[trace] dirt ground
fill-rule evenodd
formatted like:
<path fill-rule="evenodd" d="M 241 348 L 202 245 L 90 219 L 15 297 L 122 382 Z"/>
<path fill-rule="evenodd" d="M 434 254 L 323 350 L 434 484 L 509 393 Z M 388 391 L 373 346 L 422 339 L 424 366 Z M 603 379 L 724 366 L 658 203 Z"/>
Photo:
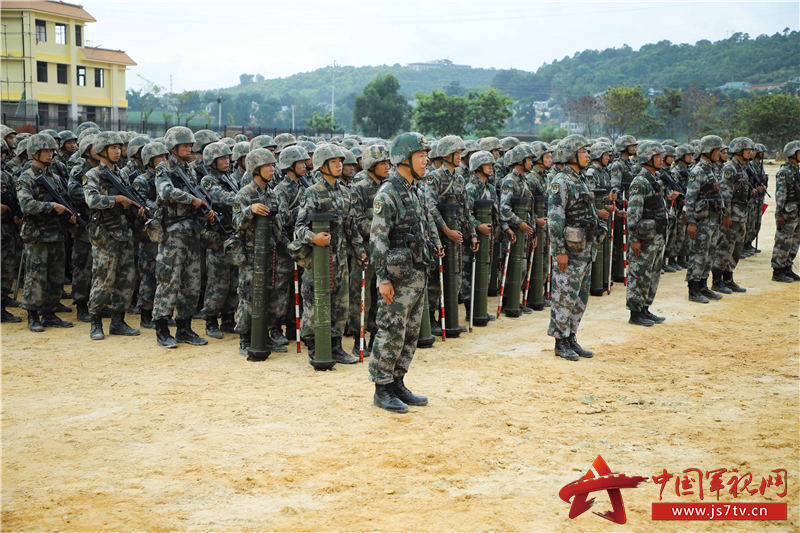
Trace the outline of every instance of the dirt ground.
<path fill-rule="evenodd" d="M 2 530 L 538 530 L 661 531 L 696 530 L 798 531 L 798 486 L 800 285 L 770 282 L 770 261 L 774 230 L 774 201 L 770 199 L 759 243 L 762 253 L 741 262 L 735 276 L 748 292 L 705 305 L 688 303 L 683 272 L 664 275 L 653 310 L 667 317 L 667 323 L 649 329 L 628 325 L 623 289 L 618 283 L 610 296 L 591 297 L 578 339 L 597 353 L 593 359 L 570 362 L 553 356 L 546 311 L 499 321 L 417 353 L 406 382 L 414 391 L 430 396 L 430 405 L 398 416 L 373 407 L 366 365 L 339 366 L 332 372 L 314 373 L 303 354 L 274 354 L 264 363 L 248 363 L 237 351 L 237 339 L 232 335 L 203 347 L 157 348 L 152 329 L 138 337 L 89 342 L 87 324 L 43 334 L 30 334 L 21 323 L 2 326 Z M 788 495 L 780 499 L 774 486 L 761 495 L 732 497 L 724 489 L 721 501 L 781 501 L 789 503 L 788 521 L 653 522 L 649 506 L 658 499 L 659 486 L 650 481 L 622 492 L 629 522 L 622 527 L 588 512 L 569 520 L 569 505 L 558 499 L 559 488 L 583 475 L 599 453 L 615 472 L 648 476 L 691 468 L 751 471 L 756 487 L 772 469 L 788 469 Z M 673 479 L 665 488 L 663 501 L 700 502 L 695 496 L 676 497 Z M 595 512 L 611 509 L 607 495 L 596 492 Z"/>

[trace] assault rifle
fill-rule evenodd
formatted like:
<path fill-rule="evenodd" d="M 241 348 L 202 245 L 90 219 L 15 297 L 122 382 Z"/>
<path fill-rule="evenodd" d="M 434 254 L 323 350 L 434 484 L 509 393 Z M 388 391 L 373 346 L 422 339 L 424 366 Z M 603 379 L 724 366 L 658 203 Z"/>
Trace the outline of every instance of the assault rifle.
<path fill-rule="evenodd" d="M 222 222 L 220 213 L 213 211 L 212 203 L 205 193 L 193 185 L 189 177 L 181 166 L 175 166 L 171 173 L 171 177 L 176 177 L 183 183 L 185 190 L 205 203 L 205 205 L 201 204 L 200 209 L 202 214 L 206 216 L 209 212 L 213 213 L 213 221 L 210 221 L 211 225 L 221 233 L 223 237 L 227 238 L 232 235 L 232 231 L 224 226 Z"/>
<path fill-rule="evenodd" d="M 69 201 L 66 196 L 63 195 L 50 184 L 44 177 L 44 175 L 40 175 L 34 179 L 38 184 L 44 188 L 47 194 L 51 199 L 51 200 L 64 206 L 70 211 L 72 212 L 72 215 L 62 214 L 69 216 L 75 215 L 77 224 L 85 229 L 88 225 L 88 223 L 72 205 Z"/>
<path fill-rule="evenodd" d="M 153 210 L 146 205 L 146 200 L 132 187 L 125 184 L 108 168 L 104 168 L 101 172 L 101 177 L 110 183 L 110 184 L 117 194 L 124 196 L 137 204 L 144 209 L 145 215 L 147 219 L 153 219 L 155 215 L 154 216 Z"/>

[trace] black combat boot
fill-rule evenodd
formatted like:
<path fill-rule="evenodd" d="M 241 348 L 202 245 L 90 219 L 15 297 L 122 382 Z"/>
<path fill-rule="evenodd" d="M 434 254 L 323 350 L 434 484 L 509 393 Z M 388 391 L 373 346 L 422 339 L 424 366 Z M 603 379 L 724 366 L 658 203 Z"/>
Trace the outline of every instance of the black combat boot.
<path fill-rule="evenodd" d="M 428 397 L 413 394 L 404 384 L 404 378 L 396 378 L 392 385 L 394 386 L 394 395 L 402 402 L 409 406 L 424 406 L 428 405 Z"/>
<path fill-rule="evenodd" d="M 38 311 L 34 311 L 28 310 L 28 327 L 30 331 L 35 332 L 43 332 L 44 328 L 41 322 Z"/>
<path fill-rule="evenodd" d="M 645 326 L 649 327 L 654 325 L 654 322 L 645 316 L 644 316 L 642 312 L 631 309 L 630 314 L 629 323 L 634 325 Z"/>
<path fill-rule="evenodd" d="M 103 340 L 105 337 L 103 330 L 102 319 L 102 315 L 92 315 L 90 324 L 90 340 Z"/>
<path fill-rule="evenodd" d="M 310 337 L 302 338 L 302 342 L 306 345 L 308 355 L 309 363 L 313 363 L 311 362 L 314 361 L 315 351 L 315 340 L 314 335 Z"/>
<path fill-rule="evenodd" d="M 354 338 L 354 344 L 353 348 L 351 352 L 354 356 L 360 359 L 360 352 L 361 348 L 360 347 L 361 341 L 360 334 Z M 367 348 L 365 344 L 364 351 L 364 357 L 368 357 Z"/>
<path fill-rule="evenodd" d="M 594 354 L 592 351 L 582 348 L 577 341 L 574 333 L 568 337 L 568 341 L 571 348 L 576 353 L 581 357 L 588 358 L 592 358 Z"/>
<path fill-rule="evenodd" d="M 520 309 L 523 314 L 529 314 L 533 313 L 533 309 L 522 304 L 520 304 Z"/>
<path fill-rule="evenodd" d="M 81 322 L 90 322 L 91 316 L 88 311 L 88 306 L 87 302 L 83 301 L 77 301 L 79 302 L 74 302 L 76 307 L 77 320 Z"/>
<path fill-rule="evenodd" d="M 20 306 L 20 302 L 14 299 L 7 295 L 3 297 L 4 305 L 7 307 L 15 308 L 19 308 Z"/>
<path fill-rule="evenodd" d="M 694 280 L 688 280 L 689 296 L 689 300 L 694 302 L 706 304 L 710 302 L 700 291 L 699 282 Z"/>
<path fill-rule="evenodd" d="M 788 269 L 782 268 L 777 269 L 773 269 L 772 281 L 783 282 L 787 283 L 791 283 L 795 280 L 785 271 Z"/>
<path fill-rule="evenodd" d="M 177 329 L 175 339 L 178 343 L 185 343 L 198 346 L 205 345 L 208 343 L 207 339 L 200 337 L 191 328 L 191 318 L 186 318 L 184 319 L 176 319 Z"/>
<path fill-rule="evenodd" d="M 376 336 L 376 332 L 370 332 L 370 338 L 368 346 L 366 350 L 365 349 L 364 357 L 370 357 L 373 349 Z"/>
<path fill-rule="evenodd" d="M 266 340 L 267 348 L 270 352 L 279 353 L 287 353 L 288 351 L 287 345 L 277 343 L 269 335 Z"/>
<path fill-rule="evenodd" d="M 464 303 L 465 311 L 465 322 L 468 324 L 470 320 L 470 311 L 471 301 L 467 299 Z"/>
<path fill-rule="evenodd" d="M 723 273 L 723 280 L 727 287 L 733 292 L 742 293 L 746 292 L 746 289 L 740 286 L 734 281 L 733 276 L 733 272 L 729 271 Z"/>
<path fill-rule="evenodd" d="M 669 261 L 670 267 L 671 265 L 674 270 L 674 271 L 678 271 L 682 269 L 683 267 L 679 262 L 677 257 L 671 257 Z"/>
<path fill-rule="evenodd" d="M 223 313 L 222 316 L 221 324 L 219 329 L 224 333 L 235 333 L 235 319 L 233 313 Z"/>
<path fill-rule="evenodd" d="M 60 299 L 71 299 L 72 297 L 71 293 L 67 292 L 66 290 L 62 289 L 62 293 L 61 294 Z"/>
<path fill-rule="evenodd" d="M 244 334 L 239 334 L 239 351 L 241 355 L 248 356 L 247 350 L 251 344 L 250 333 Z"/>
<path fill-rule="evenodd" d="M 725 294 L 730 294 L 732 293 L 731 289 L 727 287 L 722 277 L 723 275 L 722 271 L 717 269 L 712 269 L 712 290 L 718 292 Z"/>
<path fill-rule="evenodd" d="M 662 271 L 666 273 L 671 273 L 677 271 L 669 263 L 665 257 L 662 261 Z"/>
<path fill-rule="evenodd" d="M 649 306 L 644 308 L 642 313 L 644 317 L 652 321 L 657 324 L 662 323 L 666 320 L 665 317 L 659 316 L 654 314 L 650 311 Z"/>
<path fill-rule="evenodd" d="M 391 412 L 402 413 L 408 413 L 408 406 L 395 395 L 395 390 L 394 383 L 391 383 L 382 385 L 375 383 L 375 391 L 373 399 L 373 404 L 376 406 Z"/>
<path fill-rule="evenodd" d="M 72 311 L 72 308 L 64 305 L 60 302 L 57 302 L 54 307 L 53 313 L 68 313 Z"/>
<path fill-rule="evenodd" d="M 152 319 L 152 309 L 141 309 L 140 316 L 140 327 L 144 329 L 154 329 L 155 325 Z"/>
<path fill-rule="evenodd" d="M 700 290 L 703 295 L 710 300 L 721 300 L 722 296 L 714 292 L 708 288 L 707 283 L 707 278 L 702 280 L 698 281 L 698 286 Z"/>
<path fill-rule="evenodd" d="M 678 260 L 678 264 L 684 269 L 688 269 L 689 265 L 688 256 L 680 256 Z"/>
<path fill-rule="evenodd" d="M 285 346 L 289 344 L 289 341 L 286 336 L 284 336 L 281 327 L 270 328 L 270 337 L 274 344 Z"/>
<path fill-rule="evenodd" d="M 161 317 L 154 321 L 155 323 L 156 336 L 158 345 L 170 349 L 177 348 L 177 341 L 170 333 L 168 325 L 168 319 L 165 317 Z"/>
<path fill-rule="evenodd" d="M 430 311 L 430 318 L 431 334 L 435 337 L 440 337 L 442 334 L 441 323 L 436 320 L 434 311 Z"/>
<path fill-rule="evenodd" d="M 121 311 L 118 311 L 113 313 L 109 329 L 109 333 L 113 335 L 132 336 L 139 336 L 140 330 L 130 327 L 124 320 L 125 313 Z"/>
<path fill-rule="evenodd" d="M 579 355 L 575 352 L 571 346 L 568 338 L 556 338 L 555 343 L 555 355 L 566 359 L 570 361 L 579 361 Z"/>
<path fill-rule="evenodd" d="M 223 339 L 223 334 L 220 330 L 216 316 L 213 317 L 206 317 L 206 321 L 205 332 L 209 337 L 217 339 Z"/>
<path fill-rule="evenodd" d="M 785 275 L 789 277 L 794 281 L 800 281 L 800 275 L 799 275 L 792 270 L 791 265 L 790 267 L 786 267 L 784 270 Z"/>
<path fill-rule="evenodd" d="M 342 345 L 342 337 L 333 337 L 331 345 L 332 349 L 331 357 L 333 361 L 337 363 L 346 364 L 353 364 L 359 362 L 359 358 L 354 357 L 343 350 Z"/>
<path fill-rule="evenodd" d="M 5 323 L 17 323 L 22 321 L 22 319 L 12 314 L 5 309 L 5 304 L 3 304 L 2 309 L 2 317 L 0 320 Z"/>
<path fill-rule="evenodd" d="M 65 321 L 56 316 L 53 311 L 43 313 L 41 322 L 44 327 L 71 328 L 73 327 L 73 323 L 69 321 Z"/>

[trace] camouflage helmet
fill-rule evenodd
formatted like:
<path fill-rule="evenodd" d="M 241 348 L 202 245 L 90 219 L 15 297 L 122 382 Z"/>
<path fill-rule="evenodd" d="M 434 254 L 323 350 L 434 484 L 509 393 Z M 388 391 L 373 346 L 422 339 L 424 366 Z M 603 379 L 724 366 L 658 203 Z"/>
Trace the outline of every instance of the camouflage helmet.
<path fill-rule="evenodd" d="M 231 152 L 233 161 L 239 161 L 243 157 L 247 156 L 251 150 L 251 146 L 250 142 L 244 141 L 242 142 L 237 142 L 233 147 Z"/>
<path fill-rule="evenodd" d="M 143 165 L 148 166 L 153 158 L 160 156 L 167 156 L 169 152 L 164 144 L 160 142 L 155 141 L 149 142 L 141 149 L 141 158 Z"/>
<path fill-rule="evenodd" d="M 234 137 L 234 141 L 238 143 L 241 142 L 247 142 L 247 138 L 246 135 L 239 133 L 241 134 L 236 134 Z"/>
<path fill-rule="evenodd" d="M 439 140 L 436 151 L 437 157 L 443 158 L 455 153 L 461 153 L 466 147 L 464 142 L 459 136 L 453 135 L 447 135 Z"/>
<path fill-rule="evenodd" d="M 598 141 L 593 144 L 590 148 L 590 157 L 592 161 L 597 160 L 601 158 L 604 153 L 609 153 L 613 151 L 612 147 L 609 143 L 602 141 Z"/>
<path fill-rule="evenodd" d="M 228 145 L 231 149 L 235 146 L 236 142 L 230 137 L 223 137 L 219 142 L 223 142 Z"/>
<path fill-rule="evenodd" d="M 388 148 L 381 144 L 374 144 L 367 147 L 364 151 L 362 158 L 363 168 L 367 170 L 372 170 L 375 165 L 383 161 L 390 161 L 390 153 Z"/>
<path fill-rule="evenodd" d="M 26 143 L 26 150 L 29 158 L 33 158 L 35 154 L 44 149 L 58 150 L 58 147 L 56 141 L 52 136 L 44 133 L 38 133 L 33 135 L 29 138 L 24 140 Z"/>
<path fill-rule="evenodd" d="M 0 149 L 2 152 L 2 154 L 6 154 L 10 151 L 7 143 L 3 137 L 0 137 Z"/>
<path fill-rule="evenodd" d="M 519 163 L 522 163 L 526 157 L 532 157 L 531 153 L 523 146 L 518 144 L 509 150 L 504 153 L 503 158 L 503 166 L 510 167 Z"/>
<path fill-rule="evenodd" d="M 297 143 L 296 139 L 294 135 L 290 133 L 282 133 L 274 137 L 274 141 L 276 145 L 276 152 L 278 153 L 287 147 L 293 145 Z"/>
<path fill-rule="evenodd" d="M 9 127 L 3 124 L 0 124 L 0 136 L 4 141 L 8 135 L 16 134 L 16 131 Z"/>
<path fill-rule="evenodd" d="M 665 155 L 664 153 L 665 158 L 667 157 L 671 157 L 676 158 L 677 156 L 677 151 L 675 147 L 671 145 L 665 145 L 663 142 L 661 143 L 665 151 Z"/>
<path fill-rule="evenodd" d="M 302 140 L 304 141 L 299 141 L 297 144 L 303 148 L 308 154 L 313 154 L 316 150 L 317 146 L 314 142 L 307 140 Z"/>
<path fill-rule="evenodd" d="M 666 139 L 661 142 L 662 146 L 667 147 L 665 146 L 670 146 L 674 148 L 677 147 L 677 142 L 673 139 L 669 138 L 671 139 Z"/>
<path fill-rule="evenodd" d="M 119 143 L 120 147 L 123 143 L 121 136 L 117 132 L 109 131 L 103 131 L 95 136 L 95 138 L 92 149 L 95 154 L 99 154 L 108 147 Z"/>
<path fill-rule="evenodd" d="M 491 151 L 495 149 L 500 149 L 500 140 L 496 137 L 485 137 L 478 140 L 480 150 Z"/>
<path fill-rule="evenodd" d="M 251 150 L 254 150 L 260 148 L 267 148 L 271 146 L 273 147 L 277 145 L 273 141 L 272 137 L 268 135 L 259 135 L 254 137 L 249 141 Z"/>
<path fill-rule="evenodd" d="M 77 153 L 80 156 L 84 156 L 89 149 L 91 155 L 91 149 L 95 141 L 96 134 L 85 135 L 80 141 Z"/>
<path fill-rule="evenodd" d="M 438 159 L 439 158 L 438 151 L 438 140 L 432 140 L 430 143 L 430 149 L 428 157 L 432 160 L 434 159 Z"/>
<path fill-rule="evenodd" d="M 361 146 L 360 145 L 352 148 L 350 150 L 356 158 L 357 159 L 362 158 L 363 156 L 363 150 Z"/>
<path fill-rule="evenodd" d="M 146 145 L 151 142 L 148 136 L 144 135 L 138 135 L 128 142 L 128 151 L 127 153 L 129 157 L 133 157 Z"/>
<path fill-rule="evenodd" d="M 358 139 L 351 137 L 347 138 L 345 138 L 341 143 L 342 146 L 348 150 L 353 148 L 359 145 Z"/>
<path fill-rule="evenodd" d="M 755 149 L 756 153 L 762 153 L 762 154 L 766 152 L 766 146 L 760 143 L 756 143 L 755 145 Z"/>
<path fill-rule="evenodd" d="M 168 129 L 164 136 L 164 144 L 170 152 L 178 145 L 183 144 L 194 144 L 195 140 L 194 134 L 192 132 L 189 128 L 182 126 L 175 126 Z"/>
<path fill-rule="evenodd" d="M 714 135 L 706 135 L 700 139 L 699 145 L 698 149 L 700 154 L 710 154 L 715 149 L 722 149 L 723 145 L 723 141 L 720 136 Z"/>
<path fill-rule="evenodd" d="M 665 153 L 664 147 L 659 142 L 653 141 L 644 141 L 638 144 L 636 154 L 640 162 L 644 164 L 648 162 L 656 155 Z"/>
<path fill-rule="evenodd" d="M 207 129 L 201 129 L 194 133 L 195 141 L 192 147 L 192 151 L 197 152 L 204 151 L 205 146 L 211 143 L 219 141 L 221 137 L 211 130 Z"/>
<path fill-rule="evenodd" d="M 616 141 L 615 146 L 617 151 L 621 152 L 628 146 L 639 144 L 638 143 L 635 137 L 631 135 L 621 135 Z"/>
<path fill-rule="evenodd" d="M 59 131 L 58 136 L 62 144 L 70 140 L 77 140 L 77 136 L 70 130 L 64 130 L 60 132 Z"/>
<path fill-rule="evenodd" d="M 501 151 L 505 152 L 509 151 L 521 143 L 517 137 L 505 137 L 499 141 L 499 147 Z"/>
<path fill-rule="evenodd" d="M 17 156 L 23 156 L 27 157 L 27 147 L 29 136 L 28 138 L 24 138 L 20 140 L 18 139 L 15 140 L 14 155 Z"/>
<path fill-rule="evenodd" d="M 345 148 L 341 148 L 344 155 L 344 159 L 343 164 L 347 165 L 349 164 L 354 165 L 358 165 L 357 159 L 354 153 L 350 150 Z"/>
<path fill-rule="evenodd" d="M 580 149 L 589 146 L 588 141 L 582 135 L 572 134 L 562 139 L 557 145 L 553 155 L 553 163 L 566 163 L 574 157 Z"/>
<path fill-rule="evenodd" d="M 787 143 L 784 147 L 783 152 L 784 156 L 788 159 L 795 156 L 798 150 L 800 150 L 800 140 L 794 140 Z"/>
<path fill-rule="evenodd" d="M 676 157 L 681 160 L 685 155 L 689 154 L 693 155 L 693 150 L 688 144 L 684 143 L 676 147 Z"/>
<path fill-rule="evenodd" d="M 58 141 L 59 140 L 58 133 L 53 129 L 45 129 L 38 132 L 49 135 Z"/>
<path fill-rule="evenodd" d="M 553 153 L 553 148 L 545 142 L 540 141 L 536 141 L 531 144 L 531 150 L 533 155 L 534 161 L 538 161 L 547 153 Z"/>
<path fill-rule="evenodd" d="M 318 146 L 312 157 L 313 169 L 318 170 L 322 168 L 328 160 L 335 159 L 344 159 L 344 156 L 339 147 L 330 143 L 326 143 Z"/>
<path fill-rule="evenodd" d="M 203 161 L 207 167 L 210 167 L 219 157 L 230 156 L 232 152 L 229 146 L 225 143 L 217 141 L 207 144 L 203 150 Z"/>
<path fill-rule="evenodd" d="M 755 145 L 751 139 L 747 137 L 737 137 L 730 141 L 729 146 L 729 153 L 735 154 L 747 149 L 755 149 Z"/>
<path fill-rule="evenodd" d="M 463 153 L 464 156 L 471 154 L 480 150 L 477 140 L 465 140 L 465 147 Z"/>
<path fill-rule="evenodd" d="M 99 128 L 89 127 L 80 132 L 77 137 L 78 143 L 86 136 L 89 135 L 96 135 L 100 133 L 100 132 Z"/>
<path fill-rule="evenodd" d="M 424 140 L 423 136 L 416 132 L 406 132 L 399 135 L 392 140 L 390 147 L 390 163 L 396 165 L 410 158 L 412 154 L 418 151 L 430 151 L 430 146 Z"/>
<path fill-rule="evenodd" d="M 472 155 L 469 161 L 469 171 L 475 172 L 484 164 L 495 164 L 495 159 L 491 152 L 484 150 L 479 150 Z"/>
<path fill-rule="evenodd" d="M 79 135 L 85 130 L 89 128 L 94 128 L 100 131 L 99 127 L 95 122 L 91 121 L 86 121 L 79 124 L 76 129 Z"/>
<path fill-rule="evenodd" d="M 271 151 L 265 148 L 259 148 L 248 153 L 245 161 L 246 171 L 255 177 L 255 171 L 259 169 L 262 166 L 276 163 L 275 157 Z"/>
<path fill-rule="evenodd" d="M 278 160 L 278 167 L 282 170 L 288 169 L 298 161 L 304 161 L 310 158 L 310 156 L 304 148 L 300 144 L 288 147 L 280 153 Z"/>
<path fill-rule="evenodd" d="M 18 133 L 15 138 L 17 140 L 22 140 L 28 138 L 32 136 L 32 134 L 27 132 L 20 132 L 22 133 Z"/>

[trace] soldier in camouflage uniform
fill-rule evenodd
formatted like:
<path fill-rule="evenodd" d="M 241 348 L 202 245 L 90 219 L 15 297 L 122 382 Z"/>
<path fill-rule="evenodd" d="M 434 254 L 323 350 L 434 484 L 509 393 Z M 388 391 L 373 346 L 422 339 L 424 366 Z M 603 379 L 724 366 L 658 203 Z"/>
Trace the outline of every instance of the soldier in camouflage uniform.
<path fill-rule="evenodd" d="M 249 183 L 253 177 L 249 176 L 246 176 L 246 168 L 245 159 L 250 150 L 250 143 L 246 142 L 242 143 L 237 143 L 233 146 L 231 158 L 234 166 L 234 168 L 231 174 L 231 179 L 239 184 L 240 189 Z"/>
<path fill-rule="evenodd" d="M 343 155 L 338 147 L 329 144 L 318 146 L 313 158 L 314 170 L 318 170 L 324 179 L 305 190 L 297 217 L 295 229 L 295 240 L 299 244 L 329 247 L 331 276 L 331 309 L 332 359 L 337 363 L 351 364 L 359 361 L 342 349 L 342 339 L 348 314 L 349 300 L 349 272 L 347 242 L 359 259 L 359 266 L 364 264 L 367 257 L 352 208 L 350 194 L 340 183 Z M 304 270 L 302 281 L 303 310 L 301 336 L 309 350 L 309 358 L 313 361 L 314 341 L 314 303 L 313 269 Z M 313 213 L 329 213 L 334 215 L 329 232 L 313 233 L 309 215 Z"/>
<path fill-rule="evenodd" d="M 25 149 L 32 162 L 31 166 L 16 178 L 15 185 L 23 219 L 20 235 L 24 244 L 25 277 L 23 291 L 23 308 L 28 311 L 28 326 L 31 331 L 40 332 L 46 327 L 73 327 L 71 322 L 63 321 L 54 313 L 62 291 L 65 270 L 64 239 L 64 222 L 58 215 L 68 216 L 70 225 L 77 223 L 74 214 L 65 206 L 54 201 L 39 180 L 45 180 L 51 187 L 62 195 L 67 195 L 59 180 L 49 170 L 57 146 L 53 138 L 45 134 L 36 134 L 25 140 Z"/>
<path fill-rule="evenodd" d="M 253 179 L 238 191 L 233 208 L 233 226 L 244 246 L 244 262 L 239 266 L 237 323 L 235 330 L 240 336 L 239 350 L 242 355 L 248 355 L 247 350 L 250 346 L 250 340 L 254 249 L 255 249 L 255 228 L 256 216 L 274 215 L 277 233 L 284 232 L 283 218 L 280 214 L 277 201 L 268 184 L 274 177 L 276 160 L 273 154 L 267 148 L 259 148 L 248 153 L 245 164 L 247 172 Z M 268 351 L 286 351 L 285 346 L 276 344 L 274 340 L 267 338 Z M 263 359 L 248 356 L 248 361 L 259 361 Z"/>
<path fill-rule="evenodd" d="M 656 323 L 662 323 L 665 319 L 650 312 L 649 307 L 653 302 L 659 283 L 668 222 L 663 186 L 656 176 L 662 167 L 665 150 L 661 144 L 653 141 L 644 141 L 637 146 L 637 155 L 642 168 L 630 185 L 627 217 L 630 247 L 627 293 L 626 300 L 630 315 L 629 323 L 642 326 L 651 326 Z"/>
<path fill-rule="evenodd" d="M 687 258 L 689 251 L 689 243 L 685 213 L 685 193 L 687 189 L 689 173 L 693 157 L 693 149 L 687 144 L 681 144 L 676 149 L 676 160 L 670 169 L 673 180 L 680 186 L 683 196 L 676 200 L 676 209 L 678 216 L 674 229 L 674 233 L 670 235 L 666 253 L 670 257 L 675 258 L 674 265 L 676 269 L 688 268 Z"/>
<path fill-rule="evenodd" d="M 392 143 L 390 151 L 391 163 L 398 167 L 390 171 L 386 182 L 375 196 L 370 245 L 371 256 L 374 260 L 380 298 L 377 302 L 376 324 L 378 329 L 369 367 L 369 380 L 375 383 L 373 404 L 391 412 L 406 413 L 409 406 L 427 406 L 428 398 L 414 394 L 404 385 L 404 377 L 408 371 L 417 345 L 424 303 L 425 271 L 434 261 L 430 236 L 436 230 L 429 225 L 419 195 L 415 193 L 413 182 L 424 176 L 428 147 L 419 133 L 404 133 L 397 136 Z M 413 244 L 407 240 L 407 234 L 414 234 Z M 438 251 L 441 258 L 443 252 L 440 246 Z"/>
<path fill-rule="evenodd" d="M 151 142 L 150 138 L 145 135 L 136 135 L 128 144 L 128 159 L 126 165 L 119 171 L 121 176 L 129 183 L 133 183 L 138 175 L 142 174 L 146 168 L 141 159 L 141 152 L 144 146 Z"/>
<path fill-rule="evenodd" d="M 720 186 L 714 174 L 712 164 L 718 162 L 723 144 L 720 137 L 713 135 L 702 137 L 698 148 L 701 158 L 693 167 L 688 178 L 685 208 L 687 224 L 687 232 L 691 242 L 690 264 L 685 278 L 689 288 L 689 300 L 701 303 L 708 303 L 710 299 L 720 300 L 722 296 L 708 289 L 707 281 L 720 229 L 728 230 L 731 222 L 726 203 L 719 193 Z"/>
<path fill-rule="evenodd" d="M 747 291 L 734 282 L 733 273 L 739 260 L 746 238 L 748 210 L 752 191 L 746 167 L 753 154 L 755 146 L 751 139 L 744 137 L 737 137 L 730 142 L 729 150 L 733 155 L 723 167 L 720 183 L 720 192 L 729 210 L 732 221 L 729 230 L 720 232 L 712 268 L 712 290 L 726 294 Z"/>
<path fill-rule="evenodd" d="M 611 186 L 616 194 L 617 198 L 613 240 L 614 244 L 613 253 L 613 264 L 623 264 L 623 219 L 626 215 L 623 205 L 626 200 L 627 191 L 633 179 L 638 173 L 635 162 L 630 159 L 635 156 L 637 141 L 632 135 L 622 135 L 617 140 L 615 145 L 620 155 L 609 165 L 608 169 L 611 176 Z M 624 279 L 615 276 L 614 281 L 620 282 Z"/>
<path fill-rule="evenodd" d="M 138 216 L 144 217 L 144 211 L 137 203 L 115 190 L 106 174 L 122 179 L 115 171 L 115 166 L 121 155 L 122 140 L 119 134 L 110 131 L 97 134 L 92 144 L 92 155 L 99 163 L 85 173 L 83 186 L 85 201 L 90 213 L 92 225 L 88 231 L 92 244 L 92 282 L 88 305 L 91 322 L 90 339 L 103 340 L 102 313 L 107 306 L 113 314 L 109 330 L 110 334 L 130 336 L 139 335 L 139 331 L 130 327 L 123 319 L 133 293 L 135 279 L 132 223 L 125 210 L 138 211 Z"/>
<path fill-rule="evenodd" d="M 13 176 L 4 169 L 6 165 L 2 164 L 2 215 L 0 215 L 0 226 L 2 230 L 2 281 L 2 322 L 20 322 L 21 318 L 17 317 L 6 311 L 5 307 L 11 303 L 10 293 L 13 281 L 16 279 L 21 257 L 21 242 L 19 236 L 19 227 L 22 223 L 22 214 L 16 194 L 16 190 Z M 0 157 L 4 163 L 10 152 L 5 139 L 0 139 L 1 153 Z"/>
<path fill-rule="evenodd" d="M 742 257 L 748 257 L 761 251 L 754 246 L 753 241 L 757 241 L 757 237 L 760 231 L 762 215 L 762 207 L 768 183 L 768 177 L 763 166 L 763 159 L 766 149 L 763 144 L 756 143 L 754 156 L 749 165 L 756 178 L 757 186 L 755 192 L 751 197 L 750 206 L 748 217 L 748 227 L 745 247 L 742 253 Z"/>
<path fill-rule="evenodd" d="M 373 218 L 373 211 L 374 199 L 380 187 L 389 175 L 390 165 L 390 157 L 389 150 L 384 144 L 375 144 L 366 148 L 363 153 L 363 162 L 365 177 L 361 180 L 356 182 L 351 189 L 353 208 L 361 238 L 368 249 L 370 241 L 370 231 Z M 377 330 L 376 319 L 378 297 L 374 266 L 370 264 L 365 273 L 365 298 L 364 302 L 365 330 L 370 336 L 368 344 L 365 349 L 364 356 L 369 357 L 374 344 Z M 358 276 L 355 282 L 358 288 L 358 329 L 360 329 L 360 280 L 361 270 L 360 266 L 357 271 Z M 355 357 L 360 354 L 360 335 L 356 335 L 352 352 Z M 354 301 L 352 296 L 353 290 L 354 277 L 351 275 L 351 295 L 350 306 Z"/>
<path fill-rule="evenodd" d="M 204 304 L 201 312 L 206 319 L 206 335 L 219 339 L 224 336 L 218 324 L 218 317 L 222 315 L 222 331 L 233 332 L 235 327 L 234 315 L 238 305 L 236 288 L 238 276 L 237 271 L 224 247 L 220 246 L 216 249 L 207 249 L 205 255 L 207 282 L 204 295 Z M 238 184 L 229 176 L 231 151 L 225 143 L 215 141 L 206 145 L 203 151 L 203 167 L 209 172 L 200 180 L 206 196 L 221 218 L 221 223 L 230 228 L 235 197 L 239 190 Z"/>
<path fill-rule="evenodd" d="M 10 160 L 6 162 L 6 170 L 15 178 L 19 176 L 26 164 L 31 165 L 28 162 L 27 148 L 28 138 L 19 138 L 24 134 L 20 134 L 15 141 L 14 152 L 14 157 Z"/>
<path fill-rule="evenodd" d="M 553 268 L 551 283 L 551 317 L 547 335 L 555 337 L 555 354 L 571 361 L 577 361 L 581 357 L 593 357 L 593 352 L 582 348 L 577 342 L 576 335 L 588 301 L 593 247 L 592 243 L 596 237 L 602 237 L 601 230 L 605 230 L 598 217 L 607 220 L 609 213 L 604 209 L 598 211 L 594 204 L 594 195 L 580 172 L 589 165 L 588 141 L 580 135 L 570 135 L 560 141 L 556 148 L 553 158 L 554 162 L 564 164 L 563 168 L 553 178 L 550 183 L 548 199 L 548 227 L 551 243 L 551 254 L 555 256 L 557 268 Z"/>
<path fill-rule="evenodd" d="M 202 208 L 206 209 L 205 218 L 210 221 L 214 221 L 214 215 L 205 202 L 190 192 L 179 176 L 183 174 L 193 187 L 198 187 L 197 179 L 188 164 L 191 159 L 191 149 L 195 140 L 192 131 L 185 127 L 176 126 L 169 129 L 164 136 L 164 144 L 169 153 L 168 159 L 156 168 L 155 182 L 158 198 L 157 203 L 167 211 L 163 218 L 164 241 L 160 243 L 156 263 L 156 276 L 157 286 L 154 298 L 153 319 L 156 326 L 157 344 L 167 348 L 175 348 L 179 342 L 197 345 L 207 344 L 207 340 L 198 336 L 191 328 L 191 320 L 198 302 L 201 286 L 201 266 L 204 244 L 201 237 L 203 218 L 197 212 Z M 175 337 L 170 336 L 167 321 L 175 308 L 177 329 Z"/>
<path fill-rule="evenodd" d="M 208 166 L 204 159 L 204 149 L 210 144 L 219 141 L 220 137 L 213 131 L 206 129 L 201 129 L 194 133 L 195 137 L 195 141 L 192 147 L 194 158 L 190 166 L 192 166 L 199 180 L 210 173 Z"/>
<path fill-rule="evenodd" d="M 799 281 L 800 277 L 793 271 L 792 266 L 800 245 L 800 167 L 798 163 L 800 159 L 800 141 L 794 140 L 785 145 L 783 153 L 787 160 L 781 167 L 776 175 L 776 231 L 771 264 L 773 271 L 772 280 L 782 282 Z"/>
<path fill-rule="evenodd" d="M 611 153 L 613 150 L 610 144 L 601 141 L 593 144 L 590 149 L 591 162 L 585 173 L 590 186 L 594 189 L 612 189 L 611 176 L 608 169 Z"/>
<path fill-rule="evenodd" d="M 17 135 L 16 131 L 9 127 L 3 124 L 0 124 L 0 139 L 6 142 L 7 150 L 12 151 L 15 149 L 15 139 Z"/>

